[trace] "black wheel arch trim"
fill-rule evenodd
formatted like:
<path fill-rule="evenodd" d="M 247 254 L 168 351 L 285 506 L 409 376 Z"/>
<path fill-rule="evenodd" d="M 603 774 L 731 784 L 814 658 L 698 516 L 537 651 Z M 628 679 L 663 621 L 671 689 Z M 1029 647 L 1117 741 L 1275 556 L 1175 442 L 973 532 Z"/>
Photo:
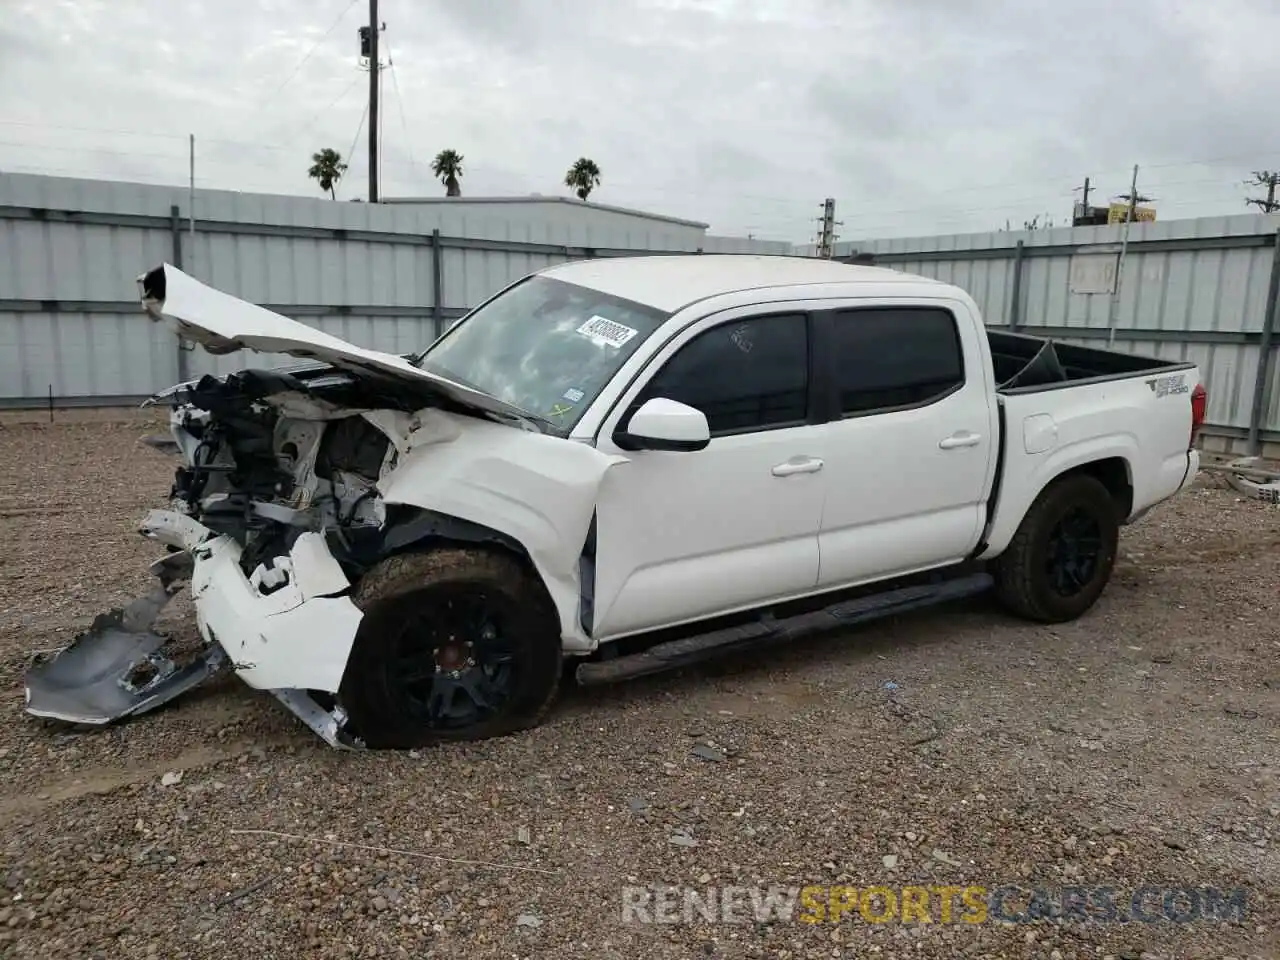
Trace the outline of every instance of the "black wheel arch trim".
<path fill-rule="evenodd" d="M 388 503 L 388 518 L 382 539 L 383 555 L 388 556 L 406 551 L 428 540 L 434 539 L 472 543 L 492 543 L 500 545 L 527 559 L 528 553 L 524 545 L 510 536 L 488 526 L 424 508 Z"/>
<path fill-rule="evenodd" d="M 349 528 L 344 532 L 331 528 L 326 534 L 326 541 L 331 551 L 354 582 L 379 563 L 393 556 L 420 550 L 428 546 L 452 544 L 493 545 L 513 554 L 526 564 L 533 565 L 527 549 L 518 540 L 493 528 L 457 517 L 409 504 L 386 503 L 386 520 L 380 528 L 364 530 Z"/>
<path fill-rule="evenodd" d="M 1112 454 L 1067 467 L 1047 479 L 1037 492 L 1023 514 L 1023 519 L 1043 494 L 1051 487 L 1069 477 L 1077 475 L 1090 475 L 1098 479 L 1115 500 L 1115 491 L 1098 475 L 1097 466 L 1111 461 L 1118 461 L 1123 464 L 1126 472 L 1125 478 L 1131 499 L 1133 490 L 1132 465 L 1128 458 L 1120 454 Z M 986 522 L 980 541 L 968 558 L 972 560 L 983 556 L 990 546 L 988 538 L 994 522 L 996 499 L 1000 490 L 999 483 L 1003 478 L 1003 464 L 1004 456 L 1002 451 L 997 467 L 997 486 L 991 496 L 992 509 Z M 1129 524 L 1152 508 L 1147 507 L 1135 515 L 1130 500 L 1129 513 L 1117 517 L 1120 527 Z M 1003 427 L 1004 415 L 1001 409 L 1002 439 L 1003 446 L 1005 431 Z"/>

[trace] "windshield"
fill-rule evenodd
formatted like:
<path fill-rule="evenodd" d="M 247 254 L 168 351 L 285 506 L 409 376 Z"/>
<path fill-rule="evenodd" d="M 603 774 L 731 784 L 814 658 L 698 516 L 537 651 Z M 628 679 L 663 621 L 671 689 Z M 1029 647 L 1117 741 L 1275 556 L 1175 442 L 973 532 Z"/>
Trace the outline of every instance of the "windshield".
<path fill-rule="evenodd" d="M 669 317 L 663 311 L 537 274 L 516 285 L 469 314 L 428 349 L 417 365 L 426 371 L 484 392 L 554 425 L 558 431 L 568 432 L 629 356 Z"/>

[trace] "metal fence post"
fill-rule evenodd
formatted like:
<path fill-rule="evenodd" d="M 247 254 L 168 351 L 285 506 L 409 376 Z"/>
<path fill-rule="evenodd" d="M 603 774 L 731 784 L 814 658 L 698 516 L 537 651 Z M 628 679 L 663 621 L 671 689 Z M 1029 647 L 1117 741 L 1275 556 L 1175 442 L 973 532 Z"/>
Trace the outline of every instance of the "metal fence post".
<path fill-rule="evenodd" d="M 1259 343 L 1259 356 L 1248 430 L 1248 453 L 1257 457 L 1261 450 L 1261 432 L 1268 407 L 1270 379 L 1275 327 L 1277 320 L 1277 302 L 1280 297 L 1280 230 L 1273 237 L 1273 255 L 1264 315 Z"/>
<path fill-rule="evenodd" d="M 439 338 L 443 334 L 444 312 L 443 283 L 443 253 L 440 230 L 437 228 L 432 231 L 431 241 L 432 257 L 433 300 L 433 318 L 434 338 Z"/>
<path fill-rule="evenodd" d="M 179 269 L 182 269 L 183 259 L 180 207 L 174 203 L 171 207 L 170 216 L 170 227 L 172 247 L 172 265 Z M 178 382 L 184 382 L 189 379 L 187 351 L 181 336 L 176 335 L 176 365 Z"/>
<path fill-rule="evenodd" d="M 1016 245 L 1013 262 L 1013 271 L 1011 301 L 1008 312 L 1008 322 L 1010 331 L 1017 331 L 1021 321 L 1021 303 L 1022 269 L 1024 261 L 1025 249 L 1024 241 L 1019 240 Z"/>

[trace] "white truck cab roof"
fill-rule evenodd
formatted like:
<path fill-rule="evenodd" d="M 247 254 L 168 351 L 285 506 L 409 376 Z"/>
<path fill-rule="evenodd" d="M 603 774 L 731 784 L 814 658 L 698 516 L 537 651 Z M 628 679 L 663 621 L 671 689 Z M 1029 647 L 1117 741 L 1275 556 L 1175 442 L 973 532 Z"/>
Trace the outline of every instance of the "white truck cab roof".
<path fill-rule="evenodd" d="M 708 298 L 744 291 L 809 285 L 910 283 L 943 286 L 939 281 L 886 268 L 804 257 L 721 254 L 677 254 L 636 257 L 605 258 L 560 264 L 540 271 L 541 275 L 670 312 Z"/>

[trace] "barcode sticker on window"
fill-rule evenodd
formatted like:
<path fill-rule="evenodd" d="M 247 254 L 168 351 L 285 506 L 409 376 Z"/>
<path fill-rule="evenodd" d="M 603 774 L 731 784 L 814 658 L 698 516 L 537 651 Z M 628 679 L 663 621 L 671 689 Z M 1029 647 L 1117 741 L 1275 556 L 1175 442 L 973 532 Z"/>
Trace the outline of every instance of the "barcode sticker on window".
<path fill-rule="evenodd" d="M 637 330 L 598 315 L 594 315 L 577 329 L 577 333 L 586 337 L 599 346 L 621 347 L 637 334 Z"/>

